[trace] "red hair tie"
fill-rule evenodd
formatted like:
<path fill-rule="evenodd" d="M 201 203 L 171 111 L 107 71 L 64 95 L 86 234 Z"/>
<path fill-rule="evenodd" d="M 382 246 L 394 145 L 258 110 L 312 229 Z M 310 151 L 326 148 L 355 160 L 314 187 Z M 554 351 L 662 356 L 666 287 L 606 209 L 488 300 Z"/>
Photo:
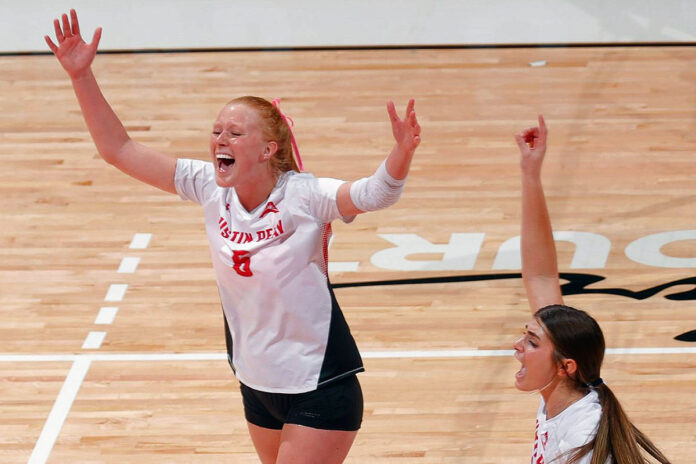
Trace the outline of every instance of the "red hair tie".
<path fill-rule="evenodd" d="M 280 98 L 275 98 L 272 102 L 273 106 L 277 109 L 280 115 L 283 120 L 288 126 L 290 134 L 292 147 L 294 152 L 297 163 L 300 171 L 303 171 L 303 167 L 299 151 L 294 134 L 292 129 L 294 125 L 293 120 L 285 115 L 282 111 L 280 107 Z"/>

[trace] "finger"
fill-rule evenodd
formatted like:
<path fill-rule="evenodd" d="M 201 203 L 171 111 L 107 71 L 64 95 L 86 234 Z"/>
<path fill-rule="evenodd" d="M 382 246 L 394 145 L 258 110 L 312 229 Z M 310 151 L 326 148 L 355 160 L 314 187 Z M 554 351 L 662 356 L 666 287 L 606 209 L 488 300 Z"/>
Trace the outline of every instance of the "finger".
<path fill-rule="evenodd" d="M 46 42 L 53 53 L 56 54 L 58 49 L 58 48 L 52 41 L 48 35 L 47 35 L 44 37 Z"/>
<path fill-rule="evenodd" d="M 64 41 L 64 37 L 62 31 L 60 27 L 60 23 L 58 19 L 54 19 L 54 27 L 58 43 L 60 43 Z"/>
<path fill-rule="evenodd" d="M 70 12 L 71 21 L 72 25 L 72 29 L 71 30 L 73 35 L 80 35 L 80 31 L 79 24 L 76 12 L 74 9 L 71 9 Z"/>
<path fill-rule="evenodd" d="M 394 103 L 392 101 L 388 101 L 387 104 L 387 108 L 390 119 L 394 122 L 398 121 L 399 119 L 397 114 L 396 111 Z"/>
<path fill-rule="evenodd" d="M 530 127 L 530 128 L 525 129 L 518 135 L 522 136 L 525 140 L 529 138 L 530 137 L 534 136 L 536 130 L 537 132 L 538 130 L 538 129 L 534 127 Z"/>
<path fill-rule="evenodd" d="M 90 44 L 90 48 L 95 52 L 98 47 L 98 46 L 102 33 L 102 28 L 98 27 L 95 31 L 93 36 L 92 41 Z"/>
<path fill-rule="evenodd" d="M 406 117 L 410 117 L 408 116 L 413 112 L 414 108 L 415 101 L 414 99 L 410 99 L 407 105 L 406 113 Z"/>
<path fill-rule="evenodd" d="M 547 132 L 547 130 L 545 122 L 543 115 L 539 114 L 538 117 L 539 127 L 540 131 L 542 134 L 546 134 Z"/>
<path fill-rule="evenodd" d="M 528 143 L 533 143 L 534 141 L 535 140 L 539 138 L 538 128 L 537 130 L 536 128 L 531 131 L 525 135 L 525 141 Z"/>
<path fill-rule="evenodd" d="M 413 127 L 417 134 L 418 133 L 420 132 L 420 125 L 419 125 L 417 120 L 415 111 L 412 111 L 409 115 L 409 119 L 408 121 L 412 128 Z"/>
<path fill-rule="evenodd" d="M 63 33 L 64 37 L 70 37 L 73 35 L 72 34 L 68 17 L 66 14 L 62 14 Z"/>
<path fill-rule="evenodd" d="M 521 134 L 517 134 L 516 136 L 515 134 L 515 139 L 518 145 L 520 150 L 523 154 L 527 149 L 527 145 L 524 138 Z"/>

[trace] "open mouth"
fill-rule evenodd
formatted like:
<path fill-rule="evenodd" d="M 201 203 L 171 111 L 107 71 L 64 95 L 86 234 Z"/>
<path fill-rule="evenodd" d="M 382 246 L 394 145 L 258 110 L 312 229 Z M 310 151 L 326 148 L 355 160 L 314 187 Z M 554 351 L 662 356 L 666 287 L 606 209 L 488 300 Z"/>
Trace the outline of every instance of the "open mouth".
<path fill-rule="evenodd" d="M 226 154 L 216 154 L 216 158 L 218 166 L 218 172 L 224 173 L 230 169 L 235 162 L 235 158 L 233 156 Z"/>
<path fill-rule="evenodd" d="M 515 375 L 515 376 L 517 379 L 521 379 L 526 373 L 526 367 L 523 365 L 520 369 Z"/>

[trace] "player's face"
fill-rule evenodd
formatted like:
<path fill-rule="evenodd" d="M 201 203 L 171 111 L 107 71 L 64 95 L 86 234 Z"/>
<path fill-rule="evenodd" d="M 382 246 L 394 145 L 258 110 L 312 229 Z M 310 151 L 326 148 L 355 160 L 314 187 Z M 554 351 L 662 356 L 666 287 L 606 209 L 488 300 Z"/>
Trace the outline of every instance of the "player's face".
<path fill-rule="evenodd" d="M 543 388 L 548 385 L 557 373 L 558 369 L 557 364 L 553 358 L 554 347 L 544 329 L 536 319 L 532 319 L 526 326 L 522 337 L 514 343 L 515 358 L 523 365 L 515 375 L 515 386 L 522 391 L 532 391 Z"/>
<path fill-rule="evenodd" d="M 267 165 L 268 158 L 264 154 L 268 148 L 262 132 L 261 118 L 255 110 L 241 103 L 234 103 L 224 107 L 220 112 L 213 126 L 210 138 L 210 151 L 216 174 L 216 183 L 222 187 L 232 187 L 246 181 L 254 182 L 258 181 L 258 176 L 268 172 Z"/>

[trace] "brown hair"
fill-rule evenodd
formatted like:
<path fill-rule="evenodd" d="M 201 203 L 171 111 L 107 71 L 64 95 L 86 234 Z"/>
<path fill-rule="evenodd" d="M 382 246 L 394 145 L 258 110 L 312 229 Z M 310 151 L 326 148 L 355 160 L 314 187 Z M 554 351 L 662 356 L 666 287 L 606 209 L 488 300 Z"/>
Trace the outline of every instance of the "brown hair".
<path fill-rule="evenodd" d="M 293 154 L 290 129 L 278 110 L 272 103 L 262 98 L 253 96 L 242 96 L 232 100 L 227 104 L 241 103 L 256 111 L 259 115 L 263 123 L 262 130 L 265 138 L 270 141 L 275 141 L 279 148 L 269 162 L 274 173 L 279 174 L 292 170 L 300 172 Z"/>
<path fill-rule="evenodd" d="M 577 366 L 576 372 L 570 377 L 578 390 L 587 393 L 591 387 L 598 391 L 602 413 L 596 436 L 588 443 L 567 453 L 568 464 L 574 464 L 592 450 L 591 464 L 604 464 L 610 455 L 612 464 L 644 464 L 650 462 L 640 453 L 640 447 L 662 464 L 671 464 L 668 460 L 643 433 L 632 424 L 615 396 L 608 386 L 601 381 L 600 372 L 605 350 L 605 343 L 602 331 L 597 322 L 586 312 L 563 305 L 550 305 L 538 310 L 534 316 L 542 325 L 554 346 L 554 360 L 558 362 L 564 359 L 573 359 Z M 590 387 L 590 383 L 597 386 Z"/>

